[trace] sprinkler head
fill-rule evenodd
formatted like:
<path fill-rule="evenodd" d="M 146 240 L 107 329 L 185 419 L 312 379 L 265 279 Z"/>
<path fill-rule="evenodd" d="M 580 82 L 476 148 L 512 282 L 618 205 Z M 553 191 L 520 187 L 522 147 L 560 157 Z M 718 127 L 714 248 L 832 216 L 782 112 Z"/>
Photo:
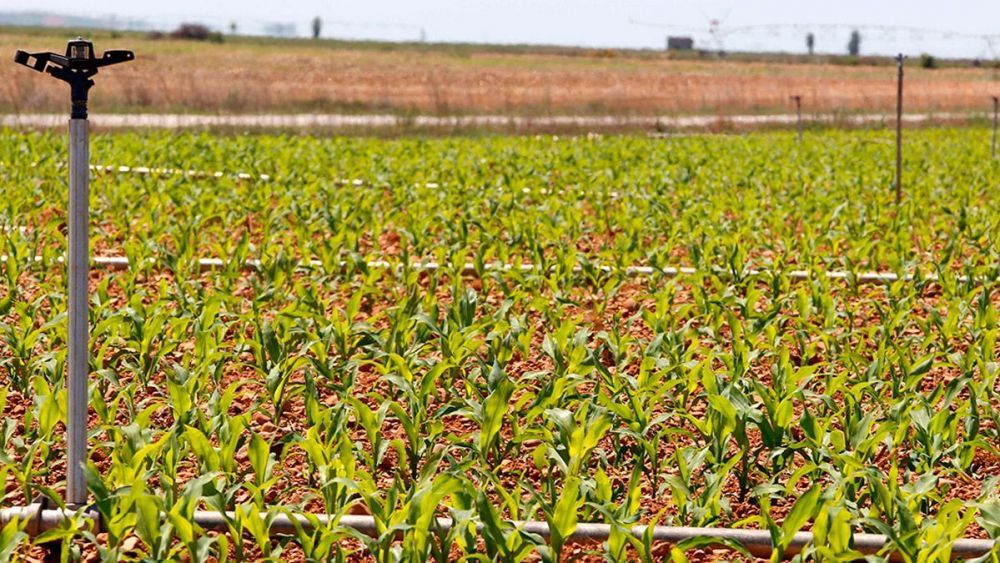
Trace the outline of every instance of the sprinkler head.
<path fill-rule="evenodd" d="M 66 55 L 70 62 L 71 66 L 84 66 L 94 62 L 93 43 L 79 37 L 75 40 L 69 41 L 67 46 Z"/>
<path fill-rule="evenodd" d="M 17 51 L 14 58 L 15 62 L 39 72 L 44 72 L 69 84 L 71 88 L 72 119 L 87 119 L 88 90 L 94 83 L 92 78 L 98 71 L 102 67 L 134 60 L 134 52 L 126 50 L 108 50 L 100 58 L 96 57 L 93 43 L 78 36 L 75 40 L 69 41 L 64 55 L 49 52 L 29 53 L 22 50 Z"/>

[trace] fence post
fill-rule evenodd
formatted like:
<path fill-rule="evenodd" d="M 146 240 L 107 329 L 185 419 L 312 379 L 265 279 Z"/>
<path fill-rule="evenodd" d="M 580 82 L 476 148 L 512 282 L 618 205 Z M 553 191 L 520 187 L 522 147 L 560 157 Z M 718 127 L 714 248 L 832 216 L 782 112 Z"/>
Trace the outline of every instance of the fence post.
<path fill-rule="evenodd" d="M 798 142 L 801 144 L 803 139 L 803 125 L 801 105 L 802 95 L 794 95 L 790 97 L 794 102 L 796 107 L 797 129 Z"/>
<path fill-rule="evenodd" d="M 901 203 L 902 197 L 901 170 L 902 168 L 902 126 L 903 104 L 903 85 L 904 71 L 903 67 L 904 57 L 901 52 L 896 58 L 898 71 L 897 90 L 896 132 L 896 159 L 895 182 L 895 200 L 897 205 Z"/>
<path fill-rule="evenodd" d="M 991 157 L 995 160 L 997 153 L 997 138 L 998 116 L 998 109 L 1000 109 L 1000 97 L 996 96 L 992 96 L 993 106 L 992 134 L 991 145 Z"/>

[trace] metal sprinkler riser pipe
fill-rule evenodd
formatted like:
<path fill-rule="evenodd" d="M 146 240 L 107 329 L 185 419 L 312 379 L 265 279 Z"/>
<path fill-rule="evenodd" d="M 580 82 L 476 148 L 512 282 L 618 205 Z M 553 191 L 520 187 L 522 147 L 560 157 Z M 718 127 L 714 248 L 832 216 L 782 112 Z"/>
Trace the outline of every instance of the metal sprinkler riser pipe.
<path fill-rule="evenodd" d="M 89 223 L 89 170 L 87 164 L 89 156 L 89 127 L 86 119 L 71 119 L 69 124 L 70 140 L 70 179 L 68 225 L 69 229 L 68 286 L 68 369 L 67 458 L 68 462 L 67 475 L 66 503 L 81 505 L 87 502 L 87 488 L 82 466 L 86 458 L 86 442 L 88 415 L 89 341 L 88 313 L 89 249 L 88 227 Z"/>
<path fill-rule="evenodd" d="M 88 391 L 89 369 L 88 324 L 89 240 L 89 145 L 88 96 L 99 68 L 134 60 L 132 51 L 117 50 L 107 51 L 98 59 L 92 42 L 79 38 L 68 42 L 65 55 L 48 52 L 30 53 L 20 50 L 15 53 L 14 61 L 33 70 L 48 74 L 70 85 L 69 153 L 68 252 L 69 269 L 68 296 L 67 425 L 66 505 L 79 506 L 86 504 L 88 493 L 83 468 L 87 458 Z"/>

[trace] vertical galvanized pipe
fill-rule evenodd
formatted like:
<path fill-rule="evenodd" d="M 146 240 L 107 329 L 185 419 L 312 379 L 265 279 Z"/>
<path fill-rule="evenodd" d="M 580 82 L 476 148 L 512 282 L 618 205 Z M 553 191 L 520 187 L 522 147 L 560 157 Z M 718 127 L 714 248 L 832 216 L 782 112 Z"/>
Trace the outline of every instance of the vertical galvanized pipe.
<path fill-rule="evenodd" d="M 88 337 L 89 221 L 89 127 L 87 119 L 71 119 L 69 123 L 70 141 L 70 162 L 68 258 L 68 347 L 67 378 L 68 396 L 67 433 L 66 501 L 67 505 L 84 505 L 87 500 L 87 489 L 83 468 L 87 455 L 88 391 L 89 367 Z"/>
<path fill-rule="evenodd" d="M 901 203 L 902 196 L 901 177 L 902 155 L 902 125 L 903 103 L 903 77 L 904 73 L 903 66 L 904 56 L 900 53 L 897 57 L 898 74 L 897 91 L 897 109 L 896 132 L 896 166 L 895 189 L 895 198 L 897 204 Z"/>

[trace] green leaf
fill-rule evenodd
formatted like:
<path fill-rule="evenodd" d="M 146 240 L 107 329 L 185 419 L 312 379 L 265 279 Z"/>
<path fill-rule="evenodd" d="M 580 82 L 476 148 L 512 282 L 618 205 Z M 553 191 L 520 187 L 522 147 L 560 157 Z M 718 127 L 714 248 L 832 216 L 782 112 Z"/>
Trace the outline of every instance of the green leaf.
<path fill-rule="evenodd" d="M 580 496 L 580 480 L 574 476 L 566 479 L 562 492 L 553 508 L 550 518 L 550 526 L 558 533 L 561 538 L 567 538 L 575 531 L 578 523 L 578 512 L 584 501 Z"/>
<path fill-rule="evenodd" d="M 485 454 L 495 443 L 503 426 L 504 418 L 509 408 L 509 402 L 515 387 L 509 380 L 505 379 L 499 382 L 495 390 L 487 396 L 483 403 L 483 421 L 480 431 L 479 444 L 480 452 Z"/>
<path fill-rule="evenodd" d="M 248 448 L 248 456 L 255 475 L 255 483 L 259 486 L 271 478 L 271 469 L 274 463 L 274 457 L 270 450 L 270 444 L 258 434 L 254 433 L 251 438 Z"/>
<path fill-rule="evenodd" d="M 799 497 L 782 523 L 781 528 L 781 543 L 783 548 L 787 548 L 790 544 L 794 535 L 812 518 L 816 515 L 820 507 L 817 503 L 822 492 L 820 485 L 814 485 L 805 493 Z"/>

